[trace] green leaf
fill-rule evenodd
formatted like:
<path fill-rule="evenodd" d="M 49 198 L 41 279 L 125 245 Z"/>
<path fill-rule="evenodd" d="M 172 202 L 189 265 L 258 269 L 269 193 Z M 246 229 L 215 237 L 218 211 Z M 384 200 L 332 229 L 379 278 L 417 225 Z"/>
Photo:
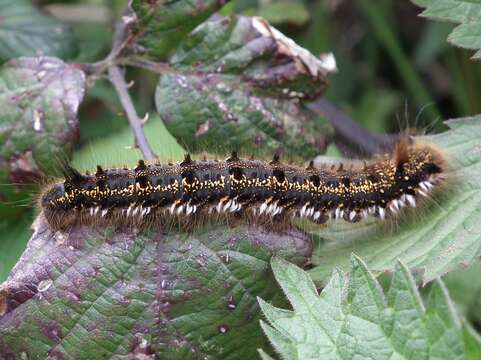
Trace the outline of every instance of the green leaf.
<path fill-rule="evenodd" d="M 476 333 L 476 331 L 468 324 L 470 323 L 465 323 L 463 327 L 464 340 L 466 349 L 467 358 L 470 360 L 477 360 L 481 358 L 481 339 L 480 335 Z"/>
<path fill-rule="evenodd" d="M 463 324 L 463 329 L 468 359 L 481 359 L 481 337 L 471 328 L 470 324 L 479 324 L 481 320 L 481 280 L 479 275 L 481 270 L 481 263 L 479 260 L 471 266 L 465 269 L 454 271 L 443 277 L 443 281 L 449 290 L 450 296 L 454 302 L 458 313 L 469 321 Z"/>
<path fill-rule="evenodd" d="M 7 356 L 24 357 L 39 359 L 48 357 L 82 359 L 117 358 L 140 358 L 146 354 L 162 359 L 222 359 L 255 358 L 258 348 L 268 346 L 259 326 L 260 310 L 255 297 L 260 296 L 280 305 L 285 303 L 276 286 L 269 264 L 272 255 L 283 256 L 300 265 L 305 263 L 311 254 L 311 238 L 298 231 L 291 231 L 281 234 L 271 234 L 260 228 L 248 227 L 225 228 L 225 226 L 207 227 L 188 233 L 172 230 L 168 233 L 117 231 L 87 227 L 75 228 L 64 234 L 51 232 L 40 218 L 36 221 L 35 232 L 19 262 L 6 281 L 0 287 L 0 354 Z"/>
<path fill-rule="evenodd" d="M 448 38 L 449 42 L 459 47 L 470 49 L 478 50 L 472 58 L 477 60 L 481 58 L 481 39 L 481 32 L 480 28 L 481 24 L 481 21 L 477 21 L 461 25 L 455 28 Z"/>
<path fill-rule="evenodd" d="M 479 260 L 465 269 L 454 271 L 443 277 L 443 280 L 448 288 L 452 299 L 456 304 L 458 312 L 469 319 L 472 322 L 479 322 L 481 318 L 480 306 L 481 302 L 481 279 L 479 275 L 481 271 L 481 262 Z"/>
<path fill-rule="evenodd" d="M 150 232 L 137 234 L 99 230 L 73 229 L 65 239 L 45 229 L 45 225 L 41 222 L 24 255 L 6 282 L 0 297 L 0 315 L 3 297 L 4 317 L 0 316 L 0 341 L 0 354 L 25 352 L 32 358 L 44 358 L 46 352 L 78 359 L 91 359 L 103 356 L 114 357 L 155 353 L 160 358 L 176 359 L 203 358 L 236 358 L 237 354 L 250 358 L 256 356 L 256 348 L 267 345 L 258 324 L 260 314 L 255 297 L 260 294 L 278 303 L 284 302 L 275 286 L 268 262 L 272 254 L 280 254 L 299 264 L 305 263 L 312 252 L 311 240 L 300 232 L 290 232 L 283 235 L 269 233 L 263 230 L 243 227 L 225 229 L 225 225 L 200 229 L 194 233 L 180 233 L 172 228 L 168 234 Z M 96 164 L 134 165 L 141 156 L 140 152 L 129 147 L 134 143 L 130 128 L 88 143 L 73 155 L 73 165 L 82 169 L 94 169 Z M 161 159 L 180 159 L 184 152 L 167 131 L 157 116 L 151 116 L 144 128 L 151 145 Z M 20 317 L 25 318 L 17 328 L 11 328 L 11 321 Z M 84 331 L 84 326 L 96 328 L 93 332 Z M 39 293 L 35 291 L 48 285 L 49 289 Z M 36 315 L 38 310 L 45 315 L 40 318 Z M 38 340 L 31 343 L 30 336 Z"/>
<path fill-rule="evenodd" d="M 65 159 L 71 147 L 78 137 L 78 125 L 77 112 L 85 91 L 85 74 L 75 67 L 64 63 L 57 58 L 40 57 L 14 59 L 0 67 L 0 141 L 2 145 L 0 151 L 0 196 L 3 200 L 12 201 L 24 196 L 31 189 L 23 187 L 21 183 L 30 183 L 38 179 L 43 174 L 51 174 L 59 164 L 59 159 Z M 0 214 L 9 214 L 13 210 L 0 203 Z"/>
<path fill-rule="evenodd" d="M 466 359 L 466 349 L 472 345 L 464 343 L 464 335 L 460 320 L 453 311 L 451 302 L 442 282 L 438 280 L 432 288 L 425 309 L 410 273 L 402 263 L 397 263 L 389 290 L 384 295 L 380 285 L 359 258 L 352 256 L 349 278 L 338 270 L 334 271 L 326 287 L 319 294 L 308 274 L 296 266 L 278 258 L 272 259 L 272 267 L 275 277 L 292 306 L 292 310 L 280 309 L 259 298 L 260 306 L 269 324 L 262 323 L 262 327 L 275 349 L 283 359 L 374 359 Z"/>
<path fill-rule="evenodd" d="M 481 59 L 481 31 L 479 30 L 481 26 L 481 2 L 470 0 L 411 0 L 417 5 L 425 8 L 421 15 L 428 18 L 444 21 L 448 21 L 461 24 L 448 36 L 448 41 L 454 45 L 459 47 L 476 50 L 473 59 Z"/>
<path fill-rule="evenodd" d="M 142 155 L 138 149 L 131 148 L 134 140 L 131 128 L 125 127 L 122 131 L 114 132 L 88 142 L 78 150 L 74 152 L 71 163 L 74 167 L 82 171 L 89 171 L 96 168 L 96 165 L 109 166 L 135 166 Z M 30 228 L 31 222 L 31 216 L 23 216 L 22 220 L 17 223 L 8 222 L 0 223 L 0 283 L 5 279 L 19 258 L 32 232 Z M 183 159 L 185 152 L 175 141 L 165 128 L 164 123 L 154 114 L 143 128 L 155 153 L 165 162 L 174 161 Z M 98 128 L 103 120 L 102 126 L 109 126 L 112 131 L 112 122 L 121 122 L 121 119 L 111 114 L 112 120 L 96 118 Z M 9 213 L 17 214 L 16 208 L 22 210 L 26 207 L 21 204 L 14 203 L 9 205 Z"/>
<path fill-rule="evenodd" d="M 0 283 L 2 283 L 7 277 L 12 267 L 13 267 L 24 250 L 27 243 L 32 234 L 31 226 L 32 218 L 31 214 L 23 215 L 20 220 L 15 222 L 11 221 L 2 221 L 0 224 Z"/>
<path fill-rule="evenodd" d="M 259 354 L 262 360 L 273 360 L 273 358 L 262 350 L 263 349 L 259 349 Z"/>
<path fill-rule="evenodd" d="M 481 172 L 481 115 L 476 117 L 451 120 L 446 123 L 451 129 L 444 133 L 417 140 L 430 142 L 440 147 L 449 160 L 450 170 L 448 176 L 450 180 L 446 189 L 426 205 L 402 216 L 394 223 L 381 224 L 376 221 L 369 221 L 359 224 L 330 224 L 312 231 L 319 237 L 319 245 L 313 256 L 313 262 L 316 266 L 310 273 L 316 281 L 321 281 L 327 277 L 334 267 L 339 267 L 347 271 L 350 255 L 353 251 L 364 259 L 371 270 L 378 272 L 392 270 L 399 258 L 411 269 L 419 269 L 424 271 L 422 279 L 426 283 L 461 266 L 467 266 L 479 258 L 481 251 L 481 234 L 478 229 L 481 218 L 481 180 L 479 176 Z"/>
<path fill-rule="evenodd" d="M 29 0 L 2 0 L 0 3 L 0 61 L 23 56 L 56 56 L 64 59 L 73 56 L 76 49 L 71 28 L 53 17 L 42 14 L 34 8 Z"/>
<path fill-rule="evenodd" d="M 256 153 L 262 152 L 271 154 L 275 151 L 284 151 L 293 156 L 309 158 L 324 151 L 333 131 L 326 122 L 303 107 L 301 100 L 319 95 L 326 86 L 327 76 L 333 69 L 332 61 L 318 59 L 283 35 L 259 17 L 228 17 L 204 23 L 188 36 L 174 54 L 170 62 L 174 71 L 162 76 L 158 85 L 155 98 L 157 109 L 170 132 L 189 150 L 195 152 L 207 149 L 211 152 L 224 153 L 233 149 L 242 149 Z"/>
<path fill-rule="evenodd" d="M 157 1 L 133 0 L 131 5 L 137 19 L 133 31 L 134 38 L 137 38 L 137 44 L 144 47 L 148 56 L 162 59 L 182 41 L 184 37 L 198 25 L 208 18 L 210 15 L 222 7 L 229 0 L 215 0 L 193 1 L 188 0 L 170 1 Z"/>

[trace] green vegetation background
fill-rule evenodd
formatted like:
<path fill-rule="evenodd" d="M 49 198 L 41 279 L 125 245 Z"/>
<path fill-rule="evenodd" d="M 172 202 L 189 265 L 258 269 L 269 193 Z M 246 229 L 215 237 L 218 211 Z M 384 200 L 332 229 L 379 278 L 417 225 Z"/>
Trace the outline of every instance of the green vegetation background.
<path fill-rule="evenodd" d="M 418 17 L 420 9 L 408 1 L 388 0 L 318 0 L 314 1 L 290 0 L 237 0 L 227 5 L 221 12 L 228 14 L 232 12 L 263 16 L 284 33 L 315 54 L 333 51 L 338 63 L 339 73 L 332 76 L 326 97 L 371 131 L 379 133 L 395 132 L 407 125 L 430 132 L 443 129 L 442 120 L 481 113 L 481 69 L 478 63 L 471 61 L 472 52 L 450 46 L 445 40 L 455 25 L 428 21 Z M 119 164 L 120 159 L 125 163 L 127 157 L 132 164 L 141 154 L 128 148 L 133 142 L 132 135 L 112 87 L 104 80 L 100 80 L 88 93 L 87 101 L 82 104 L 80 114 L 81 137 L 73 158 L 73 165 L 85 170 L 97 164 Z M 92 1 L 35 1 L 38 6 L 55 11 L 59 4 L 89 4 L 104 10 L 97 21 L 87 23 L 80 18 L 70 20 L 78 46 L 67 51 L 65 60 L 77 62 L 92 62 L 103 58 L 110 49 L 113 23 L 126 3 L 120 0 Z M 20 213 L 19 218 L 0 221 L 0 283 L 4 280 L 22 252 L 32 232 L 30 228 L 35 212 Z M 481 312 L 478 305 L 481 301 L 481 288 L 478 273 L 479 265 L 475 265 L 466 272 L 454 272 L 447 277 L 447 284 L 456 303 L 478 329 L 481 325 Z M 126 78 L 136 81 L 130 91 L 135 98 L 138 114 L 149 112 L 154 117 L 153 94 L 158 78 L 145 71 L 131 69 Z M 163 127 L 161 122 L 151 119 L 146 129 L 147 134 L 155 132 L 149 127 L 156 127 L 155 134 L 163 134 L 149 139 L 155 149 L 166 157 L 177 159 L 182 156 L 183 150 Z M 13 210 L 33 204 L 38 194 L 33 194 L 31 202 L 10 204 Z M 0 63 L 6 60 L 0 56 Z"/>

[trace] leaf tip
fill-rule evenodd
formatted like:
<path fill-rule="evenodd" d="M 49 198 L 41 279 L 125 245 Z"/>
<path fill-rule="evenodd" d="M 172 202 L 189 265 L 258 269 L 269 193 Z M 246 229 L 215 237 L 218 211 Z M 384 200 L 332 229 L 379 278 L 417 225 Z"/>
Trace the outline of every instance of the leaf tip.
<path fill-rule="evenodd" d="M 279 282 L 279 277 L 285 268 L 291 264 L 281 257 L 276 255 L 272 257 L 270 262 L 272 270 L 277 281 L 278 280 Z"/>
<path fill-rule="evenodd" d="M 354 270 L 358 268 L 362 268 L 366 270 L 367 270 L 367 266 L 365 262 L 358 256 L 354 253 L 351 253 L 350 258 L 351 269 Z"/>

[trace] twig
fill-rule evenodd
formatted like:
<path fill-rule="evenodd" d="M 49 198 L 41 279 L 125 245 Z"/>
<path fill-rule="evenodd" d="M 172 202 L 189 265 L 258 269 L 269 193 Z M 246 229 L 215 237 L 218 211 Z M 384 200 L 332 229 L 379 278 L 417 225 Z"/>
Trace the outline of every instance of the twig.
<path fill-rule="evenodd" d="M 113 41 L 112 52 L 120 55 L 121 51 L 125 49 L 126 46 L 129 41 L 129 35 L 131 35 L 131 30 L 137 19 L 136 15 L 131 6 L 130 1 L 129 1 L 124 10 L 122 15 L 115 24 L 115 28 L 113 37 Z"/>
<path fill-rule="evenodd" d="M 90 64 L 78 64 L 78 66 L 91 75 L 98 76 L 106 70 L 108 70 L 109 79 L 115 88 L 128 119 L 134 135 L 136 145 L 140 150 L 146 160 L 153 160 L 157 157 L 152 150 L 144 133 L 143 128 L 143 123 L 137 114 L 130 95 L 128 91 L 128 86 L 122 73 L 118 65 L 121 61 L 122 54 L 130 42 L 131 28 L 136 19 L 135 14 L 130 6 L 131 5 L 127 5 L 121 18 L 117 21 L 113 38 L 113 43 L 111 51 L 105 59 L 96 63 Z"/>
<path fill-rule="evenodd" d="M 145 59 L 133 57 L 130 57 L 121 61 L 123 64 L 131 66 L 145 69 L 152 72 L 157 73 L 162 75 L 173 71 L 171 67 L 168 63 L 163 63 L 155 62 Z"/>
<path fill-rule="evenodd" d="M 153 160 L 157 157 L 152 150 L 144 133 L 141 120 L 137 114 L 130 95 L 127 90 L 127 85 L 123 75 L 117 65 L 113 65 L 108 68 L 109 78 L 116 90 L 122 105 L 125 111 L 131 127 L 134 133 L 135 141 L 138 147 L 146 160 Z"/>
<path fill-rule="evenodd" d="M 115 25 L 115 29 L 112 42 L 112 48 L 106 58 L 100 61 L 93 63 L 82 63 L 76 65 L 89 75 L 97 76 L 101 74 L 111 66 L 113 66 L 122 62 L 122 56 L 131 41 L 131 29 L 136 20 L 136 16 L 131 7 L 127 5 L 124 10 L 123 15 L 118 20 Z"/>
<path fill-rule="evenodd" d="M 331 123 L 335 130 L 335 142 L 338 146 L 345 156 L 358 158 L 367 157 L 386 152 L 391 151 L 399 139 L 399 135 L 384 135 L 372 134 L 345 114 L 336 108 L 334 104 L 323 98 L 320 98 L 313 102 L 306 105 L 308 108 L 326 118 Z"/>

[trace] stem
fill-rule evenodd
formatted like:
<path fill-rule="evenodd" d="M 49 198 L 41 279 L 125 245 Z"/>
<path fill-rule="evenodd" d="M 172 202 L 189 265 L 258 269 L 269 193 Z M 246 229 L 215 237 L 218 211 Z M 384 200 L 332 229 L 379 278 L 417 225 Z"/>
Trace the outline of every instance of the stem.
<path fill-rule="evenodd" d="M 157 158 L 152 150 L 144 133 L 141 120 L 137 114 L 130 95 L 127 90 L 127 85 L 123 75 L 117 65 L 113 65 L 108 68 L 109 79 L 117 92 L 122 105 L 125 111 L 131 127 L 133 131 L 135 139 L 135 143 L 142 153 L 145 159 L 151 161 Z"/>
<path fill-rule="evenodd" d="M 335 142 L 345 156 L 358 158 L 369 157 L 378 154 L 391 151 L 399 140 L 399 135 L 386 135 L 372 134 L 338 109 L 333 104 L 324 98 L 320 98 L 306 105 L 311 110 L 327 119 L 335 129 Z"/>
<path fill-rule="evenodd" d="M 121 57 L 130 40 L 130 29 L 135 20 L 135 15 L 130 6 L 127 5 L 120 19 L 117 21 L 113 38 L 113 46 L 108 56 L 103 60 L 93 64 L 78 64 L 83 70 L 90 74 L 97 76 L 108 69 L 109 80 L 113 85 L 118 95 L 123 108 L 127 116 L 131 128 L 134 134 L 135 143 L 142 153 L 145 160 L 151 161 L 157 158 L 152 150 L 144 133 L 142 121 L 137 114 L 131 97 L 129 93 L 125 79 L 118 65 L 121 61 Z"/>
<path fill-rule="evenodd" d="M 157 73 L 162 75 L 173 71 L 168 63 L 161 63 L 155 62 L 140 58 L 133 57 L 129 57 L 128 59 L 122 61 L 123 64 L 144 69 L 152 72 Z"/>
<path fill-rule="evenodd" d="M 113 42 L 112 48 L 106 58 L 100 61 L 93 63 L 81 64 L 77 64 L 77 66 L 89 75 L 97 76 L 101 74 L 111 66 L 119 63 L 124 50 L 126 50 L 130 40 L 131 33 L 130 32 L 131 28 L 135 21 L 135 14 L 129 5 L 127 5 L 124 10 L 123 15 L 118 20 L 115 25 L 115 29 L 112 42 Z"/>

